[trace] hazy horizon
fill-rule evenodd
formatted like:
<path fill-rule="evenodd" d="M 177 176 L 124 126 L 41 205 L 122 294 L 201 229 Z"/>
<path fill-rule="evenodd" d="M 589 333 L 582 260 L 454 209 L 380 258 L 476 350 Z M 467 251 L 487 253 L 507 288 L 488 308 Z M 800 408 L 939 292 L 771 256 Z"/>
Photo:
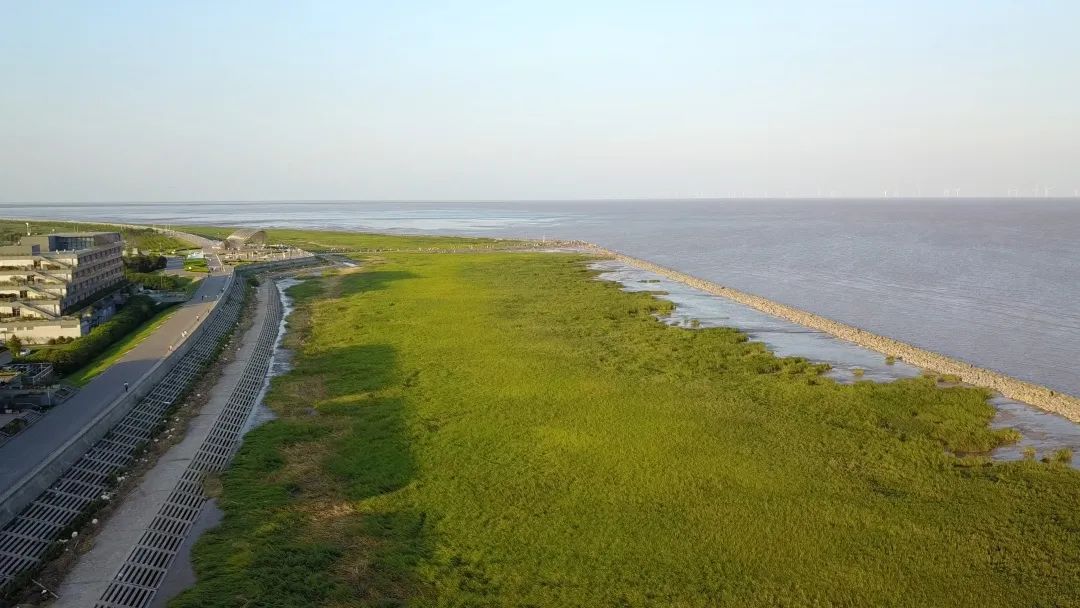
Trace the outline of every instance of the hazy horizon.
<path fill-rule="evenodd" d="M 166 205 L 187 203 L 196 204 L 234 203 L 245 204 L 271 203 L 364 204 L 513 204 L 518 203 L 539 204 L 645 202 L 738 202 L 742 201 L 783 202 L 799 201 L 892 202 L 914 201 L 919 202 L 983 202 L 990 201 L 1075 202 L 1080 203 L 1080 196 L 1072 195 L 1026 196 L 996 196 L 992 195 L 960 196 L 898 196 L 794 196 L 690 197 L 637 197 L 553 198 L 531 199 L 526 198 L 454 199 L 352 199 L 348 198 L 328 199 L 267 198 L 263 199 L 221 199 L 97 200 L 0 200 L 0 205 L 11 206 L 40 204 L 49 205 L 140 205 L 161 203 Z"/>
<path fill-rule="evenodd" d="M 286 200 L 471 201 L 838 197 L 1060 197 L 1080 194 L 1080 38 L 1075 35 L 1080 4 L 1061 0 L 1024 4 L 995 0 L 979 3 L 855 3 L 769 2 L 738 5 L 680 2 L 663 6 L 626 3 L 408 4 L 326 2 L 302 6 L 270 6 L 254 2 L 195 5 L 60 2 L 7 4 L 0 25 L 0 116 L 0 200 L 9 202 L 238 201 Z"/>

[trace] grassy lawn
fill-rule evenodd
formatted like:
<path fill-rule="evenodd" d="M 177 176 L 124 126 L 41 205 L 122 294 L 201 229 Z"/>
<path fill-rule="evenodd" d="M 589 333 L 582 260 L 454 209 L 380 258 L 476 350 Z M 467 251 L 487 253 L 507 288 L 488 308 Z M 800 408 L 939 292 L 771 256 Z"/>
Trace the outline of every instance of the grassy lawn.
<path fill-rule="evenodd" d="M 168 251 L 190 249 L 192 244 L 160 233 L 151 229 L 134 229 L 94 223 L 49 221 L 30 221 L 32 234 L 48 234 L 52 232 L 93 231 L 105 231 L 112 230 L 120 232 L 127 247 L 135 247 L 142 251 Z M 0 244 L 16 243 L 20 237 L 26 234 L 26 222 L 0 219 Z"/>
<path fill-rule="evenodd" d="M 197 259 L 185 259 L 183 263 L 184 265 L 184 270 L 190 272 L 198 272 L 205 273 L 209 272 L 208 262 L 204 259 L 195 258 Z"/>
<path fill-rule="evenodd" d="M 447 236 L 407 236 L 339 231 L 318 231 L 274 228 L 266 230 L 269 244 L 284 244 L 316 252 L 335 250 L 355 251 L 360 250 L 396 250 L 468 248 L 487 248 L 512 246 L 519 241 Z M 209 238 L 223 240 L 237 229 L 226 227 L 187 226 L 175 229 Z"/>
<path fill-rule="evenodd" d="M 69 375 L 64 380 L 69 383 L 78 386 L 84 385 L 101 373 L 150 335 L 176 311 L 178 307 L 172 307 L 158 313 L 145 322 L 135 331 L 126 338 L 114 344 L 85 366 Z"/>
<path fill-rule="evenodd" d="M 294 371 L 275 380 L 268 400 L 281 417 L 252 432 L 222 483 L 223 524 L 200 540 L 194 553 L 199 584 L 172 602 L 172 607 L 309 606 L 1027 606 L 1076 605 L 1080 586 L 1080 475 L 1065 465 L 1036 462 L 991 463 L 985 453 L 1010 435 L 987 428 L 994 412 L 978 388 L 940 388 L 929 378 L 841 386 L 801 359 L 779 359 L 735 330 L 670 328 L 654 318 L 667 304 L 593 279 L 580 255 L 492 253 L 473 255 L 389 254 L 374 259 L 359 272 L 317 279 L 292 288 L 298 304 L 288 341 L 297 351 Z"/>

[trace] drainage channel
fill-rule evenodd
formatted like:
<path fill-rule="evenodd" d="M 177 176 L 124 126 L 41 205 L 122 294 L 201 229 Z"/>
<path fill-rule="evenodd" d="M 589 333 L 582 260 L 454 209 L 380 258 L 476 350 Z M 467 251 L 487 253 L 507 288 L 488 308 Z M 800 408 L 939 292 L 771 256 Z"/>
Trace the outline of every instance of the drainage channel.
<path fill-rule="evenodd" d="M 239 447 L 246 421 L 261 395 L 283 315 L 283 309 L 276 285 L 267 277 L 269 294 L 266 313 L 254 350 L 222 412 L 181 478 L 96 604 L 94 608 L 144 608 L 150 604 L 184 540 L 191 529 L 204 505 L 203 480 L 207 474 L 223 470 Z"/>
<path fill-rule="evenodd" d="M 150 441 L 169 408 L 179 399 L 216 353 L 220 342 L 236 324 L 244 299 L 243 288 L 240 281 L 234 281 L 221 307 L 200 338 L 174 367 L 104 438 L 100 440 L 40 496 L 0 531 L 0 591 L 4 589 L 22 574 L 32 570 L 41 562 L 60 533 L 75 522 L 86 509 L 110 491 L 110 479 L 133 463 L 140 448 Z"/>

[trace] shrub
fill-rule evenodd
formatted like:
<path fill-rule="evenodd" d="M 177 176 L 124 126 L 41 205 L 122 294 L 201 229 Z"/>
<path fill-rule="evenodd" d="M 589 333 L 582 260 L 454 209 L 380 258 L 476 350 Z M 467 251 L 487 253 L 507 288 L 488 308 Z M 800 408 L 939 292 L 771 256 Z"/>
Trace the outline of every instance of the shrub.
<path fill-rule="evenodd" d="M 1073 454 L 1072 450 L 1069 448 L 1063 448 L 1054 452 L 1051 458 L 1053 462 L 1061 464 L 1067 464 L 1071 463 Z"/>
<path fill-rule="evenodd" d="M 78 339 L 56 339 L 57 344 L 64 343 L 64 347 L 35 351 L 27 360 L 34 362 L 51 363 L 58 374 L 67 374 L 82 367 L 114 343 L 133 331 L 157 312 L 157 307 L 151 298 L 143 296 L 136 296 L 131 298 L 125 306 L 108 321 L 95 328 L 88 334 Z"/>
<path fill-rule="evenodd" d="M 1023 438 L 1020 432 L 1012 428 L 1007 428 L 1003 429 L 999 429 L 994 433 L 998 440 L 1000 445 L 1005 445 L 1017 443 Z"/>
<path fill-rule="evenodd" d="M 1036 449 L 1032 446 L 1026 446 L 1023 450 L 1023 458 L 1026 460 L 1034 460 L 1036 456 Z"/>

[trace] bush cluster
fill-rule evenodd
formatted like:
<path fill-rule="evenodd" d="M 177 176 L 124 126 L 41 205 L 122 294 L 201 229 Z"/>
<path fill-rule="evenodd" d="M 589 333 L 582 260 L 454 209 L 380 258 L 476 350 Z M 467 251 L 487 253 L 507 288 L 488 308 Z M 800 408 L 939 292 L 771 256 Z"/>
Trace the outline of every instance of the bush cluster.
<path fill-rule="evenodd" d="M 108 321 L 95 328 L 88 334 L 60 347 L 35 351 L 28 359 L 33 362 L 51 363 L 58 374 L 66 374 L 81 368 L 114 343 L 134 331 L 145 321 L 156 313 L 157 307 L 153 300 L 145 296 L 133 296 L 121 310 Z"/>

